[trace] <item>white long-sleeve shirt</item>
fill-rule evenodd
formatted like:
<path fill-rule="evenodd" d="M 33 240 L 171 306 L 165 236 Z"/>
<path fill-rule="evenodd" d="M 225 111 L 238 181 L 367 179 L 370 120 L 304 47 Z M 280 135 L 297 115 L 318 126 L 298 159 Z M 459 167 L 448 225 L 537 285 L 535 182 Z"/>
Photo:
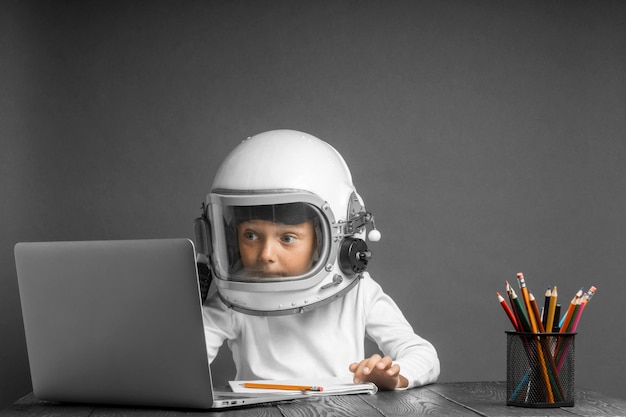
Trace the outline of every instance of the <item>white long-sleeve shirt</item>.
<path fill-rule="evenodd" d="M 368 274 L 364 273 L 360 283 L 344 296 L 328 304 L 304 313 L 282 316 L 257 316 L 240 313 L 225 306 L 217 294 L 213 294 L 205 304 L 203 316 L 209 361 L 214 359 L 221 345 L 226 340 L 232 352 L 237 371 L 236 379 L 289 379 L 301 377 L 319 377 L 350 376 L 349 365 L 364 359 L 364 338 L 368 337 L 375 341 L 383 353 L 390 356 L 400 367 L 400 373 L 409 381 L 409 388 L 435 382 L 439 375 L 440 367 L 438 356 L 432 344 L 416 334 L 396 304 Z"/>

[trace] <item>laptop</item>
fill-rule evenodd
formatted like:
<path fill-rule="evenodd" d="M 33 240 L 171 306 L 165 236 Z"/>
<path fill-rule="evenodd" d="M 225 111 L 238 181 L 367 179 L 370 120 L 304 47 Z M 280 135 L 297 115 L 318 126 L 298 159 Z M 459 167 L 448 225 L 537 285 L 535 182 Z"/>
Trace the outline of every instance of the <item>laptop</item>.
<path fill-rule="evenodd" d="M 188 239 L 137 240 L 18 243 L 15 247 L 15 258 L 28 354 L 34 394 L 38 399 L 63 402 L 199 409 L 220 408 L 294 399 L 308 396 L 300 393 L 250 394 L 214 391 L 205 344 L 194 244 Z"/>

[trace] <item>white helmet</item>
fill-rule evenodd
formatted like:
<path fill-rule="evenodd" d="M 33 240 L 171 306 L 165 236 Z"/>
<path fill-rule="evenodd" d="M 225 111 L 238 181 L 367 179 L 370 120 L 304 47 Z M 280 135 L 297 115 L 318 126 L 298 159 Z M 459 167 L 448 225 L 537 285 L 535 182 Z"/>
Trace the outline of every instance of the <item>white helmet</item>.
<path fill-rule="evenodd" d="M 202 206 L 203 214 L 196 224 L 196 240 L 200 258 L 208 258 L 220 296 L 225 304 L 240 312 L 261 315 L 281 315 L 303 312 L 341 297 L 356 285 L 372 255 L 363 240 L 366 224 L 371 223 L 370 240 L 378 240 L 380 235 L 373 225 L 373 215 L 365 211 L 362 200 L 353 186 L 350 172 L 343 158 L 332 146 L 309 134 L 291 130 L 275 130 L 256 135 L 243 141 L 228 155 L 217 172 L 211 190 Z M 251 267 L 247 257 L 246 240 L 258 240 L 257 230 L 248 231 L 249 224 L 265 224 L 289 231 L 296 225 L 307 224 L 312 237 L 306 265 L 295 273 L 282 272 L 268 273 Z"/>

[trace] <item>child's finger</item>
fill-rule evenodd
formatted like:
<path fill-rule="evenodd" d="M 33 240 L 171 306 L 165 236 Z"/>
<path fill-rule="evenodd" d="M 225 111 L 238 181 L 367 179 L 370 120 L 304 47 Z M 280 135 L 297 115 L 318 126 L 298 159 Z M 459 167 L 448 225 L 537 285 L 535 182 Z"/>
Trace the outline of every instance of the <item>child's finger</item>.
<path fill-rule="evenodd" d="M 375 365 L 377 369 L 382 370 L 388 369 L 388 368 L 392 366 L 392 362 L 393 362 L 392 358 L 390 356 L 386 356 L 382 358 Z"/>
<path fill-rule="evenodd" d="M 362 382 L 367 375 L 369 375 L 376 365 L 381 359 L 380 355 L 375 354 L 370 357 L 365 359 L 358 363 L 354 363 L 350 365 L 350 369 L 354 374 L 354 382 L 357 383 Z"/>
<path fill-rule="evenodd" d="M 386 370 L 387 375 L 394 377 L 399 376 L 400 370 L 400 366 L 396 364 L 394 365 L 393 365 Z"/>

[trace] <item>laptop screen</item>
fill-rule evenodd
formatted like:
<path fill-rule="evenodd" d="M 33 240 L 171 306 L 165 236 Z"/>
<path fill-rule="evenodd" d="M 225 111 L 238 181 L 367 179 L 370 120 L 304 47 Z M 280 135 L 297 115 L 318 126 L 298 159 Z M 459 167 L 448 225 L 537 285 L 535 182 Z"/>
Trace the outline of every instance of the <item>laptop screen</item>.
<path fill-rule="evenodd" d="M 15 259 L 34 394 L 39 399 L 57 401 L 124 404 L 177 407 L 208 408 L 212 405 L 211 380 L 205 345 L 193 243 L 187 239 L 155 239 L 146 240 L 18 243 L 15 248 Z"/>

